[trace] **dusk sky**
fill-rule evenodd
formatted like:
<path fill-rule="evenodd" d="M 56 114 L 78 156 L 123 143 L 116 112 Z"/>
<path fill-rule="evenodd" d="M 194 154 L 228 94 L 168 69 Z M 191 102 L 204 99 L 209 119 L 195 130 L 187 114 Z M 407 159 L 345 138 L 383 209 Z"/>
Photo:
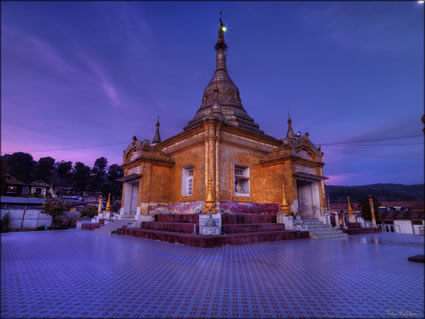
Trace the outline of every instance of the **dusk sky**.
<path fill-rule="evenodd" d="M 47 2 L 2 2 L 1 37 L 2 123 L 2 154 L 21 151 L 31 153 L 36 160 L 47 155 L 59 160 L 81 161 L 92 166 L 96 158 L 105 156 L 110 163 L 122 164 L 122 154 L 134 134 L 140 140 L 153 138 L 156 118 L 160 116 L 162 140 L 181 132 L 200 106 L 203 91 L 213 75 L 215 64 L 214 45 L 217 39 L 219 10 L 223 11 L 223 20 L 229 29 L 224 36 L 228 46 L 227 58 L 229 74 L 240 91 L 243 106 L 268 135 L 283 139 L 287 129 L 286 121 L 290 112 L 295 131 L 309 132 L 311 140 L 317 145 L 321 144 L 324 154 L 324 175 L 331 178 L 325 183 L 335 185 L 361 185 L 373 183 L 392 183 L 415 184 L 424 182 L 424 136 L 420 119 L 424 112 L 424 5 L 417 2 L 233 2 Z"/>

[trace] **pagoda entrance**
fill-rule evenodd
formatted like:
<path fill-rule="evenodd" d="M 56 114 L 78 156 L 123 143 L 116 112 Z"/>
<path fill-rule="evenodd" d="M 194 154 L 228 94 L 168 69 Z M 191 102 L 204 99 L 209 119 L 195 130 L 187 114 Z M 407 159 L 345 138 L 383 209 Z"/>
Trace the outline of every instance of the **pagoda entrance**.
<path fill-rule="evenodd" d="M 125 183 L 125 187 L 124 206 L 124 216 L 134 217 L 136 215 L 137 211 L 138 198 L 139 188 L 139 181 L 135 181 L 137 182 L 129 182 Z"/>
<path fill-rule="evenodd" d="M 319 183 L 316 181 L 310 181 L 297 179 L 298 206 L 301 218 L 318 218 L 320 215 L 320 206 L 319 187 Z"/>

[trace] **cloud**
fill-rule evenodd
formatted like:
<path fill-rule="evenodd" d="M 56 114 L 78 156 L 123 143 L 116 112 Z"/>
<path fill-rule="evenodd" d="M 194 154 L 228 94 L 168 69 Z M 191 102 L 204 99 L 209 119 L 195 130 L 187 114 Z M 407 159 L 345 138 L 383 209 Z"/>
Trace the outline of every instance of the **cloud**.
<path fill-rule="evenodd" d="M 310 7 L 304 13 L 304 20 L 305 24 L 315 29 L 320 26 L 321 34 L 325 34 L 325 39 L 330 40 L 346 49 L 352 49 L 372 53 L 401 53 L 420 54 L 423 50 L 423 21 L 421 26 L 415 22 L 420 20 L 418 15 L 418 20 L 416 20 L 415 11 L 409 12 L 409 4 L 393 3 L 388 3 L 381 7 L 371 3 L 356 3 L 343 2 L 328 4 L 324 3 L 320 6 Z M 406 14 L 400 14 L 401 11 L 410 15 L 412 19 L 406 20 Z"/>
<path fill-rule="evenodd" d="M 118 106 L 121 104 L 117 89 L 107 75 L 107 71 L 92 59 L 88 58 L 87 54 L 83 55 L 79 50 L 70 50 L 67 57 L 61 53 L 59 49 L 38 37 L 32 34 L 24 32 L 16 28 L 4 27 L 4 49 L 7 53 L 11 53 L 5 59 L 18 59 L 18 61 L 25 61 L 28 66 L 33 69 L 36 64 L 37 81 L 42 80 L 51 82 L 51 78 L 47 77 L 50 73 L 66 81 L 70 81 L 78 85 L 85 82 L 89 82 L 91 87 L 93 82 L 103 91 L 105 96 L 113 105 Z M 82 58 L 86 64 L 86 68 L 79 67 L 77 58 Z M 39 68 L 43 69 L 44 73 L 40 72 Z M 22 65 L 17 67 L 22 69 Z"/>

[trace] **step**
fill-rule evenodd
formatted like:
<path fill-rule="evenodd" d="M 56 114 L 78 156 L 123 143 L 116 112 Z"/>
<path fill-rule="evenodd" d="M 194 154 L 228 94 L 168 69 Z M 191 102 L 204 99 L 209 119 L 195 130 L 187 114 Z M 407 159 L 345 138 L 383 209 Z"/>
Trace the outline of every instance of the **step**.
<path fill-rule="evenodd" d="M 194 225 L 196 225 L 196 232 L 199 233 L 199 225 L 194 223 L 185 223 L 165 222 L 143 222 L 141 226 L 143 229 L 160 230 L 173 232 L 177 232 L 188 233 L 190 234 L 194 232 Z"/>
<path fill-rule="evenodd" d="M 223 214 L 222 217 L 222 224 L 265 224 L 276 223 L 276 216 L 271 215 L 253 214 Z"/>
<path fill-rule="evenodd" d="M 329 225 L 313 225 L 303 224 L 304 226 L 308 226 L 310 230 L 311 229 L 331 229 L 333 228 Z"/>
<path fill-rule="evenodd" d="M 308 232 L 286 231 L 275 231 L 251 233 L 229 234 L 218 236 L 211 236 L 193 235 L 185 233 L 181 233 L 143 229 L 124 229 L 123 233 L 126 235 L 170 242 L 171 243 L 178 243 L 191 246 L 206 248 L 219 247 L 227 244 L 230 245 L 236 245 L 256 243 L 260 242 L 284 240 L 308 238 Z"/>
<path fill-rule="evenodd" d="M 159 222 L 172 223 L 199 223 L 199 214 L 160 214 L 155 216 L 155 221 Z"/>
<path fill-rule="evenodd" d="M 349 236 L 345 234 L 341 234 L 335 235 L 337 234 L 323 235 L 317 235 L 313 234 L 312 233 L 311 238 L 318 239 L 347 239 L 348 237 Z"/>
<path fill-rule="evenodd" d="M 273 223 L 271 224 L 267 224 L 263 223 L 265 224 L 225 224 L 222 226 L 222 230 L 224 234 L 233 233 L 241 233 L 254 232 L 275 231 L 283 231 L 284 229 L 284 225 L 282 224 L 277 224 Z"/>
<path fill-rule="evenodd" d="M 95 233 L 100 234 L 104 234 L 108 235 L 113 234 L 111 233 L 117 230 L 117 229 L 129 224 L 135 221 L 132 219 L 130 220 L 118 220 L 112 221 L 107 224 L 103 225 L 101 225 L 101 227 L 95 230 Z"/>
<path fill-rule="evenodd" d="M 321 234 L 319 235 L 335 234 L 343 234 L 343 232 L 341 231 L 337 232 L 339 231 L 331 231 L 327 230 L 323 231 L 312 231 L 310 230 L 308 231 L 312 233 L 317 235 Z"/>

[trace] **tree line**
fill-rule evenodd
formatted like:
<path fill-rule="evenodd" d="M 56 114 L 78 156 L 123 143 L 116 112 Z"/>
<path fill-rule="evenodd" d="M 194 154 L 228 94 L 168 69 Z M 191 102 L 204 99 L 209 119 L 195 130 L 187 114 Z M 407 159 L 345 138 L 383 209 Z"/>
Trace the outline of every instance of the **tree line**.
<path fill-rule="evenodd" d="M 355 186 L 342 186 L 326 185 L 326 191 L 331 202 L 345 202 L 348 195 L 353 202 L 361 200 L 369 195 L 373 195 L 378 201 L 403 201 L 424 200 L 424 184 L 409 185 L 397 184 L 369 184 L 371 185 Z"/>
<path fill-rule="evenodd" d="M 109 192 L 115 198 L 121 196 L 122 188 L 122 184 L 115 179 L 123 176 L 123 170 L 119 165 L 115 164 L 108 166 L 108 160 L 104 157 L 97 158 L 94 163 L 93 168 L 81 162 L 74 163 L 70 161 L 57 161 L 50 156 L 41 158 L 36 162 L 29 153 L 18 152 L 1 156 L 2 185 L 4 185 L 4 173 L 8 173 L 12 176 L 21 181 L 28 184 L 36 180 L 42 180 L 47 183 L 58 189 L 70 188 L 75 195 L 81 195 L 85 192 L 101 192 L 103 196 L 107 196 Z"/>

